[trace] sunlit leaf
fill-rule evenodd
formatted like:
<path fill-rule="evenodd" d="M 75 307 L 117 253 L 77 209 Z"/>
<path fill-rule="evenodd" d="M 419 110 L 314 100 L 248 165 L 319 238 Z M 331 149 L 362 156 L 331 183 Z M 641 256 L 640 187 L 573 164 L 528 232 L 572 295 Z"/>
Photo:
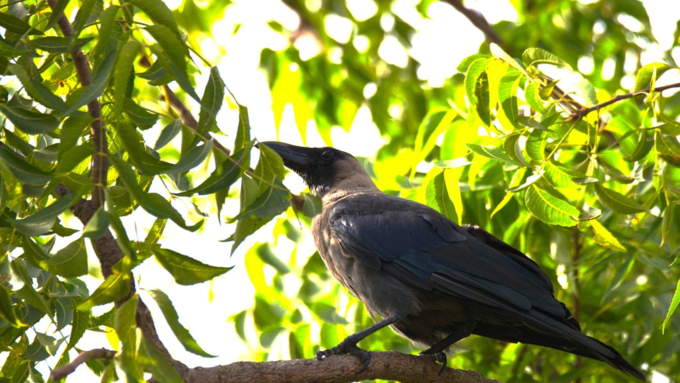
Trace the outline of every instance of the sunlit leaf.
<path fill-rule="evenodd" d="M 178 284 L 183 285 L 191 285 L 204 282 L 212 279 L 231 270 L 231 267 L 219 267 L 207 265 L 194 259 L 168 249 L 154 248 L 153 252 L 159 262 L 173 277 Z"/>
<path fill-rule="evenodd" d="M 27 236 L 35 236 L 47 233 L 52 227 L 57 217 L 76 202 L 79 200 L 80 195 L 76 193 L 72 193 L 63 197 L 61 197 L 51 204 L 39 210 L 35 213 L 25 218 L 13 221 L 12 226 L 19 232 Z"/>
<path fill-rule="evenodd" d="M 596 220 L 591 220 L 591 226 L 595 234 L 595 240 L 598 244 L 616 251 L 622 252 L 626 252 L 627 250 L 611 232 L 604 227 L 601 223 Z"/>
<path fill-rule="evenodd" d="M 533 184 L 526 191 L 526 206 L 532 214 L 545 223 L 564 226 L 573 226 L 578 223 L 573 217 L 579 217 L 579 211 L 574 207 L 565 201 L 554 196 L 545 190 Z"/>
<path fill-rule="evenodd" d="M 639 91 L 649 87 L 652 81 L 657 79 L 670 69 L 674 68 L 664 63 L 651 63 L 642 67 L 637 73 L 635 82 L 634 91 Z M 654 79 L 653 76 L 657 76 Z"/>
<path fill-rule="evenodd" d="M 540 64 L 549 64 L 557 66 L 563 66 L 571 69 L 569 65 L 564 61 L 555 55 L 542 49 L 538 48 L 529 48 L 523 52 L 522 56 L 522 60 L 525 66 L 528 67 L 534 66 Z"/>

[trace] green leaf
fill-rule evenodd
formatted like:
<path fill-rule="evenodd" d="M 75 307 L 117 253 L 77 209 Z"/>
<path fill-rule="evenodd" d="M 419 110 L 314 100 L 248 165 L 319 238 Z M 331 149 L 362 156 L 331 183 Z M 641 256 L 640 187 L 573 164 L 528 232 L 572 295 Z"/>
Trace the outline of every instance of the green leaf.
<path fill-rule="evenodd" d="M 465 80 L 465 87 L 467 96 L 471 105 L 479 104 L 479 100 L 477 97 L 476 91 L 477 84 L 481 76 L 488 65 L 489 59 L 484 58 L 480 58 L 471 63 L 466 73 Z"/>
<path fill-rule="evenodd" d="M 519 140 L 522 135 L 520 134 L 512 134 L 503 141 L 503 145 L 505 152 L 510 159 L 514 162 L 519 163 L 526 167 L 531 167 L 524 158 L 521 148 L 519 144 Z"/>
<path fill-rule="evenodd" d="M 168 74 L 172 75 L 172 77 L 186 93 L 200 104 L 201 100 L 187 76 L 170 61 L 169 62 L 165 54 L 160 47 L 154 45 L 149 48 L 156 56 L 158 62 Z"/>
<path fill-rule="evenodd" d="M 12 226 L 20 233 L 27 236 L 36 236 L 46 234 L 52 227 L 57 217 L 65 211 L 80 199 L 80 194 L 76 193 L 74 193 L 61 197 L 51 204 L 39 210 L 35 213 L 25 218 L 12 221 Z"/>
<path fill-rule="evenodd" d="M 567 168 L 553 160 L 550 160 L 545 163 L 544 168 L 546 176 L 556 188 L 568 188 L 577 186 L 573 183 L 573 178 L 580 178 L 585 177 L 585 175 Z"/>
<path fill-rule="evenodd" d="M 668 324 L 670 322 L 670 318 L 676 310 L 678 306 L 680 303 L 680 280 L 679 280 L 676 287 L 668 312 L 664 321 L 662 325 L 662 331 L 665 332 L 665 328 Z"/>
<path fill-rule="evenodd" d="M 114 105 L 117 114 L 122 113 L 125 103 L 128 86 L 130 81 L 130 77 L 133 72 L 134 63 L 136 56 L 140 53 L 142 46 L 138 41 L 131 39 L 122 47 L 115 66 L 114 75 Z"/>
<path fill-rule="evenodd" d="M 68 118 L 63 122 L 59 138 L 60 139 L 59 148 L 59 158 L 61 159 L 65 153 L 76 146 L 79 140 L 84 134 L 86 130 L 94 120 L 89 114 L 84 114 L 80 116 L 73 116 Z"/>
<path fill-rule="evenodd" d="M 137 324 L 136 321 L 137 313 L 137 309 L 139 298 L 137 293 L 135 293 L 124 303 L 119 307 L 115 314 L 114 324 L 114 328 L 123 345 L 124 353 L 133 350 L 125 350 L 125 348 L 134 348 L 135 344 Z"/>
<path fill-rule="evenodd" d="M 607 207 L 618 213 L 627 214 L 633 214 L 647 211 L 648 209 L 629 198 L 613 190 L 605 188 L 599 184 L 594 184 L 595 191 L 600 202 Z"/>
<path fill-rule="evenodd" d="M 90 86 L 84 88 L 85 90 L 69 109 L 65 114 L 69 115 L 72 114 L 81 107 L 96 99 L 101 96 L 108 82 L 110 74 L 115 62 L 116 56 L 116 51 L 112 50 L 106 54 L 100 65 L 96 67 L 92 76 L 92 81 Z"/>
<path fill-rule="evenodd" d="M 147 129 L 153 126 L 158 121 L 159 115 L 154 112 L 152 112 L 147 109 L 140 106 L 129 98 L 124 98 L 124 107 L 123 109 L 125 113 L 132 121 L 136 125 L 143 130 Z"/>
<path fill-rule="evenodd" d="M 654 82 L 663 74 L 670 69 L 674 68 L 664 63 L 651 63 L 642 67 L 638 72 L 636 78 L 634 89 L 635 92 L 649 88 L 653 80 Z"/>
<path fill-rule="evenodd" d="M 147 371 L 151 373 L 155 381 L 171 383 L 182 383 L 183 381 L 173 366 L 168 361 L 164 355 L 149 341 L 143 336 L 138 356 L 136 357 L 136 361 Z"/>
<path fill-rule="evenodd" d="M 5 28 L 7 31 L 22 35 L 26 34 L 31 35 L 40 35 L 44 33 L 39 30 L 35 29 L 28 24 L 24 21 L 8 13 L 0 12 L 0 26 Z"/>
<path fill-rule="evenodd" d="M 250 136 L 251 127 L 250 126 L 248 112 L 247 107 L 239 105 L 239 120 L 235 142 L 234 147 L 235 152 L 246 147 L 247 146 L 252 144 Z M 248 168 L 249 164 L 247 163 L 243 165 Z M 249 156 L 245 158 L 249 160 Z"/>
<path fill-rule="evenodd" d="M 70 0 L 58 0 L 55 5 L 52 9 L 52 13 L 49 18 L 48 23 L 44 29 L 46 31 L 52 28 L 56 23 L 61 16 L 64 15 L 64 11 L 69 4 Z"/>
<path fill-rule="evenodd" d="M 168 201 L 158 194 L 154 193 L 148 193 L 144 192 L 137 182 L 137 178 L 131 167 L 124 161 L 114 156 L 110 157 L 112 163 L 118 171 L 121 179 L 132 197 L 149 213 L 159 218 L 169 218 L 183 227 L 187 227 L 181 215 Z"/>
<path fill-rule="evenodd" d="M 198 127 L 197 132 L 200 134 L 204 134 L 210 130 L 215 123 L 217 114 L 219 111 L 224 101 L 225 91 L 225 84 L 221 78 L 217 67 L 212 67 L 210 70 L 210 75 L 202 100 L 202 107 L 199 113 Z"/>
<path fill-rule="evenodd" d="M 66 349 L 66 351 L 74 348 L 82 337 L 90 324 L 90 310 L 78 310 L 74 312 L 73 321 L 71 325 L 71 331 Z M 76 304 L 75 299 L 74 301 L 74 307 Z"/>
<path fill-rule="evenodd" d="M 577 85 L 581 92 L 583 98 L 587 107 L 589 107 L 597 104 L 598 102 L 595 89 L 591 83 L 587 80 L 584 80 L 577 84 Z"/>
<path fill-rule="evenodd" d="M 541 88 L 539 92 L 539 97 L 543 99 L 544 100 L 549 100 L 559 80 L 555 80 L 550 82 Z"/>
<path fill-rule="evenodd" d="M 103 235 L 108 228 L 110 223 L 109 217 L 101 206 L 92 216 L 85 226 L 83 230 L 83 236 L 88 237 L 94 239 L 98 238 Z"/>
<path fill-rule="evenodd" d="M 624 157 L 625 160 L 630 162 L 639 161 L 645 158 L 651 150 L 654 145 L 653 141 L 649 139 L 649 135 L 647 130 L 640 130 L 637 143 L 631 155 L 627 157 Z"/>
<path fill-rule="evenodd" d="M 476 61 L 480 59 L 487 59 L 488 61 L 489 56 L 484 54 L 478 53 L 476 53 L 463 59 L 457 68 L 457 71 L 461 73 L 467 73 L 471 64 Z"/>
<path fill-rule="evenodd" d="M 67 111 L 69 107 L 61 98 L 55 95 L 46 87 L 41 83 L 33 79 L 21 65 L 10 65 L 7 69 L 19 79 L 27 93 L 35 100 L 47 107 L 62 112 Z"/>
<path fill-rule="evenodd" d="M 540 64 L 549 64 L 557 66 L 563 66 L 571 69 L 571 67 L 564 61 L 555 55 L 542 49 L 538 48 L 529 48 L 523 52 L 522 56 L 522 60 L 525 66 L 528 67 L 534 66 Z"/>
<path fill-rule="evenodd" d="M 680 156 L 680 144 L 676 137 L 666 137 L 658 131 L 655 134 L 655 139 L 656 149 L 660 154 L 672 156 Z"/>
<path fill-rule="evenodd" d="M 182 124 L 181 119 L 177 119 L 172 122 L 163 128 L 154 146 L 154 150 L 158 150 L 162 148 L 172 141 L 177 135 L 181 130 Z"/>
<path fill-rule="evenodd" d="M 166 172 L 174 165 L 161 161 L 146 151 L 144 145 L 144 140 L 134 127 L 125 123 L 121 122 L 114 124 L 119 135 L 118 136 L 128 152 L 130 162 L 145 174 L 150 175 L 161 174 Z"/>
<path fill-rule="evenodd" d="M 29 45 L 47 52 L 58 53 L 63 53 L 61 54 L 72 52 L 81 49 L 86 44 L 94 39 L 93 37 L 73 39 L 65 37 L 48 36 L 34 39 L 28 41 Z"/>
<path fill-rule="evenodd" d="M 620 252 L 626 252 L 627 250 L 618 240 L 618 239 L 611 234 L 601 223 L 596 220 L 592 220 L 590 223 L 593 229 L 595 236 L 594 240 L 600 245 L 611 249 Z"/>
<path fill-rule="evenodd" d="M 286 210 L 290 207 L 290 193 L 280 181 L 276 180 L 273 185 L 272 185 L 263 192 L 239 214 L 232 219 L 235 220 L 254 218 L 263 218 L 268 220 Z"/>
<path fill-rule="evenodd" d="M 18 319 L 13 310 L 11 298 L 8 290 L 4 286 L 0 286 L 0 318 L 14 327 L 17 328 L 25 327 L 25 325 Z"/>
<path fill-rule="evenodd" d="M 15 259 L 10 264 L 11 270 L 13 275 L 16 276 L 23 282 L 24 286 L 16 292 L 17 296 L 43 312 L 51 316 L 54 316 L 54 311 L 41 294 L 37 293 L 33 287 L 33 283 L 32 278 L 29 276 L 25 259 Z"/>
<path fill-rule="evenodd" d="M 103 4 L 101 0 L 83 0 L 79 8 L 74 21 L 72 25 L 73 27 L 73 36 L 78 37 L 84 28 L 87 23 L 92 22 L 98 18 L 103 8 Z"/>
<path fill-rule="evenodd" d="M 453 221 L 458 222 L 458 216 L 453 203 L 449 197 L 449 195 L 446 184 L 443 171 L 438 171 L 438 174 L 430 179 L 426 187 L 426 199 L 427 205 L 433 208 Z"/>
<path fill-rule="evenodd" d="M 497 57 L 501 59 L 518 71 L 518 74 L 522 74 L 528 77 L 528 74 L 525 69 L 521 62 L 517 60 L 504 51 L 501 47 L 494 43 L 490 43 L 490 48 L 491 52 Z"/>
<path fill-rule="evenodd" d="M 528 82 L 525 88 L 525 98 L 528 105 L 534 110 L 539 113 L 545 113 L 546 109 L 544 106 L 544 103 L 539 96 L 539 92 L 537 86 L 532 82 Z"/>
<path fill-rule="evenodd" d="M 81 276 L 87 274 L 88 268 L 87 252 L 82 237 L 76 241 L 72 242 L 59 251 L 53 256 L 42 262 L 41 261 L 41 266 L 50 272 L 67 278 L 71 278 Z"/>
<path fill-rule="evenodd" d="M 532 214 L 545 223 L 564 226 L 573 226 L 577 224 L 575 217 L 579 217 L 579 211 L 575 207 L 540 188 L 536 184 L 532 184 L 526 191 L 525 199 L 527 207 Z"/>
<path fill-rule="evenodd" d="M 187 329 L 179 322 L 179 316 L 167 294 L 159 290 L 148 290 L 149 293 L 154 299 L 159 306 L 168 324 L 179 341 L 187 351 L 201 356 L 210 358 L 215 356 L 205 352 L 191 335 Z"/>
<path fill-rule="evenodd" d="M 155 23 L 165 27 L 170 30 L 175 37 L 179 39 L 182 37 L 172 12 L 162 0 L 129 0 L 127 2 L 132 4 L 140 9 Z"/>
<path fill-rule="evenodd" d="M 182 74 L 187 75 L 187 61 L 188 51 L 184 42 L 180 37 L 165 26 L 156 24 L 145 28 L 145 30 L 154 37 L 173 64 L 180 70 Z"/>
<path fill-rule="evenodd" d="M 144 243 L 150 245 L 155 245 L 160 239 L 167 222 L 167 219 L 163 219 L 157 218 L 145 238 Z"/>
<path fill-rule="evenodd" d="M 232 267 L 217 267 L 204 264 L 194 259 L 168 249 L 154 248 L 153 252 L 159 262 L 173 277 L 178 284 L 183 285 L 191 285 L 204 282 L 212 279 L 231 270 Z"/>
<path fill-rule="evenodd" d="M 127 295 L 130 289 L 130 275 L 129 271 L 115 272 L 107 277 L 103 283 L 84 301 L 78 304 L 76 308 L 81 311 L 85 311 L 89 310 L 93 307 L 116 301 L 118 301 Z"/>
<path fill-rule="evenodd" d="M 0 165 L 6 167 L 21 183 L 31 185 L 42 185 L 52 180 L 53 176 L 52 174 L 45 172 L 27 163 L 23 160 L 15 153 L 4 147 L 0 147 Z"/>
<path fill-rule="evenodd" d="M 607 163 L 601 156 L 597 158 L 597 162 L 600 168 L 604 173 L 608 175 L 613 179 L 621 183 L 627 184 L 634 182 L 636 178 L 626 175 L 622 172 L 608 163 Z"/>
<path fill-rule="evenodd" d="M 75 168 L 81 163 L 96 153 L 93 148 L 91 144 L 87 143 L 86 144 L 75 147 L 71 149 L 67 152 L 63 154 L 59 160 L 55 169 L 55 173 L 59 175 L 64 175 L 70 172 Z"/>
<path fill-rule="evenodd" d="M 513 160 L 501 149 L 493 146 L 488 145 L 466 144 L 467 147 L 473 152 L 479 155 L 496 160 L 502 162 L 514 165 L 521 165 L 520 163 Z"/>
<path fill-rule="evenodd" d="M 518 115 L 519 114 L 516 94 L 521 78 L 521 73 L 517 71 L 512 70 L 508 72 L 501 78 L 498 89 L 498 101 L 501 107 L 498 114 L 498 118 L 501 123 L 506 129 L 511 130 L 517 129 Z"/>
<path fill-rule="evenodd" d="M 531 185 L 540 180 L 545 173 L 540 173 L 538 174 L 534 174 L 528 177 L 527 178 L 524 183 L 522 183 L 516 186 L 512 186 L 504 190 L 508 193 L 516 193 L 527 188 Z M 520 178 L 518 182 L 522 180 Z"/>
<path fill-rule="evenodd" d="M 517 122 L 524 126 L 536 129 L 543 131 L 550 131 L 550 130 L 534 119 L 523 116 L 518 116 L 517 118 Z"/>
<path fill-rule="evenodd" d="M 54 131 L 59 125 L 59 121 L 55 116 L 27 110 L 22 108 L 10 106 L 10 104 L 0 103 L 0 112 L 5 115 L 6 118 L 10 120 L 15 127 L 29 134 L 44 134 Z"/>
<path fill-rule="evenodd" d="M 195 188 L 181 193 L 175 193 L 179 196 L 189 196 L 195 193 L 202 195 L 211 194 L 228 187 L 238 180 L 238 179 L 247 168 L 247 158 L 249 158 L 250 152 L 253 143 L 251 140 L 247 146 L 239 150 L 217 167 L 205 181 Z"/>
<path fill-rule="evenodd" d="M 179 160 L 179 161 L 165 172 L 169 174 L 175 174 L 185 172 L 201 164 L 211 152 L 213 144 L 213 140 L 211 139 L 200 146 L 196 146 L 187 151 Z"/>

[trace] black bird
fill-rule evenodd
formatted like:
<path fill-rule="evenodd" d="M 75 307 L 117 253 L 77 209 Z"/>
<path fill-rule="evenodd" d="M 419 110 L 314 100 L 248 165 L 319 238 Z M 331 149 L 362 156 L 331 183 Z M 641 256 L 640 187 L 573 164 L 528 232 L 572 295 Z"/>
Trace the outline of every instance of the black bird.
<path fill-rule="evenodd" d="M 370 354 L 356 346 L 360 340 L 387 326 L 426 350 L 422 354 L 432 355 L 446 366 L 446 350 L 456 342 L 473 334 L 513 343 L 519 342 L 544 346 L 602 361 L 643 381 L 646 377 L 628 362 L 613 348 L 581 333 L 580 326 L 563 303 L 555 299 L 551 281 L 538 265 L 521 252 L 476 226 L 459 226 L 433 209 L 419 203 L 382 193 L 375 185 L 360 163 L 352 155 L 333 148 L 305 148 L 278 142 L 262 142 L 282 157 L 284 165 L 300 175 L 312 191 L 323 199 L 323 211 L 313 219 L 313 233 L 318 251 L 335 278 L 362 301 L 373 318 L 378 316 L 384 319 L 365 329 L 348 337 L 335 347 L 318 352 L 316 357 L 321 360 L 331 355 L 348 353 L 359 357 L 364 364 L 359 374 L 369 366 Z"/>

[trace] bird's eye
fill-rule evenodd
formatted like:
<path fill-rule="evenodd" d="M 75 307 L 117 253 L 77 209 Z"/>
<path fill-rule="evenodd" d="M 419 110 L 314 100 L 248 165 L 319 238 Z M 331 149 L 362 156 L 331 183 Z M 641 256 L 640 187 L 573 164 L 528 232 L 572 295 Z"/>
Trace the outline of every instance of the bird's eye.
<path fill-rule="evenodd" d="M 329 160 L 333 159 L 334 155 L 334 152 L 331 150 L 324 150 L 321 154 L 321 158 L 324 160 Z"/>

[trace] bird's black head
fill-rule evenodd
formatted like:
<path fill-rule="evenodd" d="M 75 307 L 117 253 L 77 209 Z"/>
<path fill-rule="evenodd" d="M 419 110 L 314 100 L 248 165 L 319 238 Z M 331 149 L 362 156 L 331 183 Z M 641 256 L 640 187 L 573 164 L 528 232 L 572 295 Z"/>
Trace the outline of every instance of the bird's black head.
<path fill-rule="evenodd" d="M 304 181 L 315 194 L 322 196 L 330 191 L 345 188 L 361 188 L 365 186 L 375 186 L 359 162 L 350 154 L 330 147 L 316 148 L 309 148 L 290 145 L 285 143 L 269 141 L 260 143 L 265 145 L 281 156 L 285 166 L 289 168 L 302 177 Z"/>

